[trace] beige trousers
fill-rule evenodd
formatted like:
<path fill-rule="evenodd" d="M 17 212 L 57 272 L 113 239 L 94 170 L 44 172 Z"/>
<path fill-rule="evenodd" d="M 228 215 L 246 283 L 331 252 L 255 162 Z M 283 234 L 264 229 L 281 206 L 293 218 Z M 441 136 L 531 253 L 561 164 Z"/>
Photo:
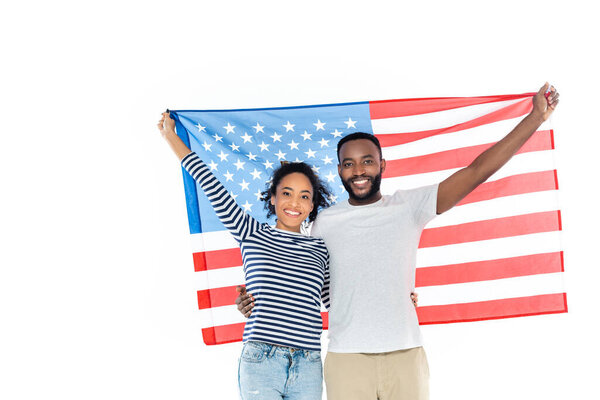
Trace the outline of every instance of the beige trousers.
<path fill-rule="evenodd" d="M 324 365 L 324 375 L 328 400 L 429 400 L 429 370 L 425 350 L 421 347 L 384 353 L 336 353 L 328 352 Z"/>

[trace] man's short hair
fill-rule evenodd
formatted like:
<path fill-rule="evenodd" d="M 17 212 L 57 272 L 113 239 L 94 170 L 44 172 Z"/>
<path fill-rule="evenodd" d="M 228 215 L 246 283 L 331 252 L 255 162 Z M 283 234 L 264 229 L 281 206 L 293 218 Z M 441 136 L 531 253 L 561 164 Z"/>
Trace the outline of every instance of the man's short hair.
<path fill-rule="evenodd" d="M 382 159 L 382 152 L 380 143 L 378 139 L 373 134 L 362 132 L 355 132 L 344 137 L 338 142 L 337 147 L 337 152 L 338 162 L 340 162 L 340 155 L 339 157 L 341 147 L 346 143 L 354 140 L 365 139 L 370 141 L 375 144 L 379 151 L 380 159 Z"/>

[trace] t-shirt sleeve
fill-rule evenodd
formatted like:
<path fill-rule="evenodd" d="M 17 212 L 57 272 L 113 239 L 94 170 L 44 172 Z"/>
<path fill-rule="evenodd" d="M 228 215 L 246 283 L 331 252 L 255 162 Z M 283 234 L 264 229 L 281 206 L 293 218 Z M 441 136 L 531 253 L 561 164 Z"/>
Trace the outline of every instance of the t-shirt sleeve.
<path fill-rule="evenodd" d="M 322 238 L 322 234 L 320 230 L 319 223 L 319 217 L 318 215 L 316 219 L 311 225 L 310 232 L 310 236 L 321 238 Z"/>
<path fill-rule="evenodd" d="M 438 184 L 436 184 L 409 190 L 403 192 L 403 198 L 410 204 L 414 219 L 416 224 L 423 227 L 437 215 L 437 202 Z"/>

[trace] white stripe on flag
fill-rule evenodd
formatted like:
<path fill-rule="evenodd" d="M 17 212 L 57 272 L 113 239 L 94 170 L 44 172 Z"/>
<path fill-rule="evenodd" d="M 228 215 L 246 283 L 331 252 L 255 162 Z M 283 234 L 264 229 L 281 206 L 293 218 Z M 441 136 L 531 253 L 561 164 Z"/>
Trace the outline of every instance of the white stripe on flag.
<path fill-rule="evenodd" d="M 547 150 L 545 151 L 540 151 L 524 153 L 516 155 L 506 164 L 485 182 L 495 181 L 512 175 L 553 170 L 555 169 L 554 154 L 554 150 Z M 382 180 L 381 189 L 383 194 L 391 194 L 398 189 L 410 189 L 438 183 L 445 179 L 462 168 L 454 168 L 440 171 L 396 177 L 386 178 Z"/>
<path fill-rule="evenodd" d="M 382 148 L 382 154 L 384 159 L 389 160 L 407 158 L 426 155 L 435 153 L 497 142 L 509 133 L 524 117 L 519 117 L 513 119 L 505 120 L 455 132 L 447 133 L 433 136 L 407 143 Z M 546 122 L 536 130 L 539 131 L 550 130 L 550 125 Z"/>
<path fill-rule="evenodd" d="M 497 198 L 489 200 L 466 204 L 453 208 L 447 212 L 434 218 L 425 228 L 431 228 L 454 225 L 478 221 L 542 212 L 559 210 L 556 191 L 551 189 L 551 191 L 537 192 Z"/>
<path fill-rule="evenodd" d="M 444 305 L 476 302 L 550 294 L 560 293 L 564 293 L 563 276 L 563 272 L 541 274 L 494 280 L 443 285 L 439 286 L 418 287 L 419 299 L 419 306 Z"/>
<path fill-rule="evenodd" d="M 238 247 L 238 243 L 228 231 L 224 230 L 220 231 L 199 233 L 191 235 L 191 240 L 192 252 L 214 251 Z"/>
<path fill-rule="evenodd" d="M 417 268 L 442 265 L 446 265 L 516 257 L 521 256 L 562 251 L 559 231 L 532 234 L 463 243 L 418 249 L 416 264 Z"/>
<path fill-rule="evenodd" d="M 373 134 L 384 134 L 406 132 L 412 132 L 444 128 L 472 120 L 515 103 L 528 100 L 526 99 L 520 99 L 510 100 L 487 103 L 422 114 L 390 118 L 376 119 L 372 120 Z"/>
<path fill-rule="evenodd" d="M 234 267 L 231 267 L 205 271 L 201 271 L 194 273 L 195 287 L 198 290 L 202 290 L 240 285 L 244 284 L 244 275 L 242 266 L 238 266 Z"/>

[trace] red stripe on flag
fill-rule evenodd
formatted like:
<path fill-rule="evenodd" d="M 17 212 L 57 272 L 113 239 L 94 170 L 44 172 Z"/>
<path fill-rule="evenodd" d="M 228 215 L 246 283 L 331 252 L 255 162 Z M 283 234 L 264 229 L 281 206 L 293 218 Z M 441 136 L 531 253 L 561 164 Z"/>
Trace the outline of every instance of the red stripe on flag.
<path fill-rule="evenodd" d="M 416 269 L 416 287 L 443 285 L 470 282 L 482 281 L 548 273 L 563 272 L 562 252 L 554 252 L 552 253 L 547 253 L 492 260 L 421 268 Z"/>
<path fill-rule="evenodd" d="M 202 334 L 205 345 L 215 345 L 242 341 L 243 334 L 245 323 L 238 323 L 226 325 L 216 326 L 202 329 Z M 320 312 L 323 320 L 323 329 L 328 329 L 328 312 Z"/>
<path fill-rule="evenodd" d="M 197 291 L 198 303 L 199 309 L 205 309 L 213 307 L 217 307 L 231 305 L 235 304 L 235 299 L 237 298 L 238 294 L 236 290 L 236 286 L 230 286 L 226 287 L 212 288 L 210 289 Z"/>
<path fill-rule="evenodd" d="M 398 117 L 422 114 L 441 111 L 480 104 L 512 100 L 531 97 L 536 93 L 525 93 L 527 94 L 491 96 L 470 97 L 431 98 L 413 99 L 405 99 L 374 101 L 369 102 L 371 119 L 378 119 Z"/>
<path fill-rule="evenodd" d="M 456 205 L 458 206 L 500 197 L 558 189 L 558 184 L 556 178 L 556 170 L 546 171 L 514 175 L 494 181 L 484 183 L 479 186 Z"/>
<path fill-rule="evenodd" d="M 228 325 L 216 326 L 202 329 L 202 333 L 203 339 L 205 344 L 209 345 L 213 345 L 222 344 L 241 341 L 245 324 L 246 323 L 237 323 Z"/>
<path fill-rule="evenodd" d="M 411 142 L 425 138 L 448 133 L 456 132 L 504 120 L 520 117 L 530 112 L 533 107 L 529 98 L 522 101 L 503 108 L 477 118 L 447 127 L 421 131 L 381 134 L 375 135 L 379 140 L 382 147 L 394 146 Z"/>
<path fill-rule="evenodd" d="M 555 313 L 563 313 L 568 311 L 565 292 L 556 294 L 551 294 L 516 298 L 470 303 L 434 306 L 418 307 L 417 310 L 420 325 L 486 320 Z"/>
<path fill-rule="evenodd" d="M 241 266 L 243 262 L 240 249 L 237 247 L 235 248 L 204 252 L 199 252 L 193 253 L 194 267 L 196 272 L 229 267 Z"/>
<path fill-rule="evenodd" d="M 494 219 L 441 227 L 425 229 L 422 234 L 418 248 L 433 247 L 459 243 L 470 242 L 537 233 L 555 231 L 560 230 L 560 211 L 549 211 Z"/>
<path fill-rule="evenodd" d="M 394 160 L 388 160 L 386 163 L 386 170 L 382 177 L 386 178 L 404 176 L 437 171 L 464 167 L 468 165 L 478 156 L 493 145 L 494 143 L 480 145 L 467 147 L 419 156 Z M 537 151 L 552 150 L 552 139 L 549 131 L 538 131 L 525 143 L 517 153 L 518 154 Z"/>

